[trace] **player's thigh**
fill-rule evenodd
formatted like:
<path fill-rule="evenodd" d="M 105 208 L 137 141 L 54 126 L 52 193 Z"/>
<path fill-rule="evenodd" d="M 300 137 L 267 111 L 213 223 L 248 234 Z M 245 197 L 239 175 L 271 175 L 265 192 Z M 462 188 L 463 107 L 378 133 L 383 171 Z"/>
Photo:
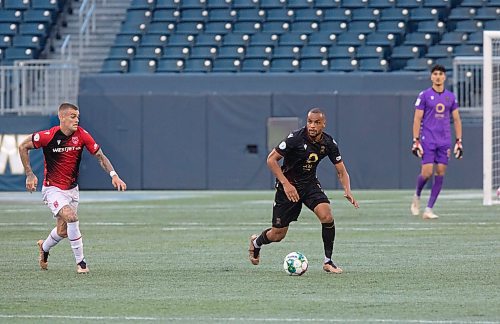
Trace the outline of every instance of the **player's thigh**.
<path fill-rule="evenodd" d="M 425 163 L 427 164 L 422 164 L 421 169 L 421 175 L 426 179 L 431 177 L 433 172 L 433 168 L 434 164 L 432 163 Z"/>
<path fill-rule="evenodd" d="M 437 163 L 435 174 L 436 172 L 436 175 L 440 176 L 444 176 L 446 172 L 447 166 L 448 165 L 439 163 L 438 165 Z"/>
<path fill-rule="evenodd" d="M 328 198 L 321 187 L 320 183 L 314 183 L 309 185 L 306 189 L 301 192 L 303 202 L 310 210 L 314 212 L 321 222 L 328 221 L 328 219 L 332 219 L 332 215 L 330 206 L 330 202 Z"/>
<path fill-rule="evenodd" d="M 272 222 L 273 228 L 282 228 L 287 227 L 292 221 L 296 221 L 301 211 L 302 205 L 301 201 L 297 202 L 293 202 L 288 199 L 282 188 L 277 188 L 275 198 L 273 209 L 273 213 Z"/>
<path fill-rule="evenodd" d="M 72 202 L 72 198 L 70 194 L 68 194 L 66 190 L 62 190 L 56 187 L 52 186 L 47 187 L 43 186 L 42 189 L 42 198 L 44 202 L 50 209 L 54 217 L 60 214 L 60 212 L 65 206 L 69 206 Z"/>
<path fill-rule="evenodd" d="M 333 216 L 330 204 L 325 202 L 321 203 L 319 203 L 313 210 L 316 215 L 322 224 L 323 223 L 329 223 L 333 222 Z"/>
<path fill-rule="evenodd" d="M 435 163 L 439 165 L 440 164 L 445 166 L 448 165 L 449 160 L 451 155 L 451 148 L 447 146 L 442 146 L 444 147 L 438 147 L 436 150 L 435 159 Z"/>

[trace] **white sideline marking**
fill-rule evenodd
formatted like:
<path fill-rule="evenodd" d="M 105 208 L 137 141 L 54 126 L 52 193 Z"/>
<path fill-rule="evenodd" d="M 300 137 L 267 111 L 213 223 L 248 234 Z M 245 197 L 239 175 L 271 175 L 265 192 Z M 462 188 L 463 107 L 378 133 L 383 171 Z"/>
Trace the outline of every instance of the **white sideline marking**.
<path fill-rule="evenodd" d="M 490 324 L 497 324 L 500 322 L 484 321 L 454 321 L 447 320 L 443 321 L 439 320 L 412 320 L 390 319 L 333 319 L 311 318 L 260 318 L 226 317 L 152 317 L 130 316 L 81 316 L 59 315 L 20 315 L 15 314 L 11 315 L 7 314 L 0 314 L 0 318 L 23 319 L 59 319 L 82 320 L 92 320 L 105 321 L 112 320 L 121 321 L 125 320 L 136 321 L 159 321 L 163 322 L 168 321 L 213 321 L 217 322 L 224 321 L 231 321 L 246 322 L 250 321 L 257 322 L 325 322 L 327 323 L 332 322 L 336 323 L 340 322 L 361 323 L 369 322 L 386 323 L 418 323 L 441 324 L 461 323 Z"/>

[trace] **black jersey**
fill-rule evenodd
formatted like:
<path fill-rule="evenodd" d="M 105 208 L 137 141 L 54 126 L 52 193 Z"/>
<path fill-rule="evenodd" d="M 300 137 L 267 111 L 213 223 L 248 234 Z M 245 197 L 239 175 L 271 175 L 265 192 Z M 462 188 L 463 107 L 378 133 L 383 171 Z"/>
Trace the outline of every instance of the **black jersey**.
<path fill-rule="evenodd" d="M 289 134 L 287 138 L 282 141 L 275 149 L 278 153 L 284 157 L 282 168 L 283 173 L 290 183 L 297 187 L 301 188 L 310 183 L 317 181 L 316 174 L 317 167 L 319 163 L 327 155 L 334 165 L 342 161 L 338 146 L 334 139 L 330 135 L 323 132 L 320 142 L 312 142 L 307 133 L 306 126 Z"/>

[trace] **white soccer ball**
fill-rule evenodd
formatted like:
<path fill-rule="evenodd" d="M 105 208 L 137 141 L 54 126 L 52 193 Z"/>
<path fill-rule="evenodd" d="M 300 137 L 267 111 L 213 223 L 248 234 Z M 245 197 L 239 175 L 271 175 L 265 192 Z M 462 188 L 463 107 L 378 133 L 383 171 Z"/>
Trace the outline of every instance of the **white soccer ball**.
<path fill-rule="evenodd" d="M 283 267 L 286 273 L 290 275 L 298 275 L 298 276 L 302 275 L 307 271 L 308 267 L 308 261 L 304 254 L 303 254 L 299 252 L 291 252 L 286 256 L 284 260 Z"/>

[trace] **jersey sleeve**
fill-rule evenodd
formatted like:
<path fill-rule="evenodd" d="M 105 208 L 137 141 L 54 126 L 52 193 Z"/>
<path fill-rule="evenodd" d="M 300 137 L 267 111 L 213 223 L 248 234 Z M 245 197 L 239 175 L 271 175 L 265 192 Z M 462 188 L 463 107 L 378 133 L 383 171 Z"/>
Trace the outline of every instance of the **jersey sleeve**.
<path fill-rule="evenodd" d="M 275 149 L 281 156 L 285 156 L 294 146 L 296 146 L 297 139 L 294 137 L 293 133 L 290 133 L 287 138 L 281 141 L 275 148 Z"/>
<path fill-rule="evenodd" d="M 452 103 L 450 111 L 452 112 L 457 109 L 458 109 L 458 103 L 456 97 L 453 95 L 452 97 L 453 103 Z"/>
<path fill-rule="evenodd" d="M 329 138 L 327 143 L 328 147 L 328 156 L 330 160 L 333 164 L 337 164 L 343 161 L 342 160 L 342 159 L 339 148 L 337 144 L 333 138 Z"/>
<path fill-rule="evenodd" d="M 54 135 L 54 133 L 49 130 L 45 130 L 37 132 L 36 132 L 32 134 L 32 140 L 33 144 L 36 149 L 47 146 L 49 142 L 50 142 Z"/>
<path fill-rule="evenodd" d="M 420 92 L 416 100 L 415 105 L 415 109 L 422 110 L 426 109 L 425 108 L 425 94 L 423 90 L 422 92 Z"/>
<path fill-rule="evenodd" d="M 99 151 L 100 147 L 95 141 L 91 135 L 87 131 L 82 128 L 80 128 L 81 132 L 81 137 L 86 148 L 92 155 L 94 155 Z"/>

